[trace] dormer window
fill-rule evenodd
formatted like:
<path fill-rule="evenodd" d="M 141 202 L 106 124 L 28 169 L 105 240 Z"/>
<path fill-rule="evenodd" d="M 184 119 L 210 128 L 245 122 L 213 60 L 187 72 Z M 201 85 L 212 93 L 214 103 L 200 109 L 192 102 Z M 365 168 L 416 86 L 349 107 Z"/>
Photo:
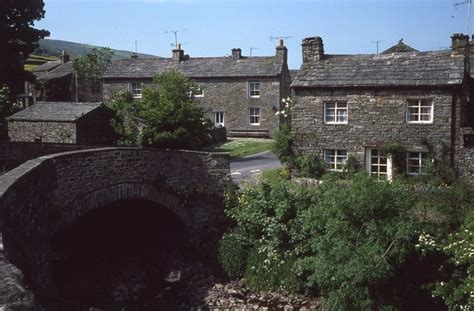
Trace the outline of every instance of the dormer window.
<path fill-rule="evenodd" d="M 142 86 L 141 82 L 131 82 L 130 85 L 130 92 L 132 93 L 132 97 L 135 98 L 142 98 Z"/>
<path fill-rule="evenodd" d="M 260 97 L 260 82 L 258 81 L 249 81 L 248 86 L 249 93 L 249 97 L 256 98 Z"/>

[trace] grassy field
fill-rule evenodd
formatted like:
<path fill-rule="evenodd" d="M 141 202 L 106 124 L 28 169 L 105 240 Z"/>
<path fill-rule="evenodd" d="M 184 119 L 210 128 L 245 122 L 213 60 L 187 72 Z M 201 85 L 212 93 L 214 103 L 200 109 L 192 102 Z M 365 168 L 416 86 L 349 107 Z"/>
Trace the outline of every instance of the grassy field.
<path fill-rule="evenodd" d="M 26 71 L 30 71 L 36 67 L 49 61 L 59 60 L 57 59 L 59 58 L 46 56 L 41 56 L 33 54 L 31 54 L 25 63 L 24 68 Z"/>
<path fill-rule="evenodd" d="M 270 150 L 272 147 L 274 141 L 270 139 L 244 138 L 231 138 L 226 142 L 213 145 L 206 149 L 206 151 L 221 152 L 229 152 L 231 159 L 235 159 L 258 153 Z"/>

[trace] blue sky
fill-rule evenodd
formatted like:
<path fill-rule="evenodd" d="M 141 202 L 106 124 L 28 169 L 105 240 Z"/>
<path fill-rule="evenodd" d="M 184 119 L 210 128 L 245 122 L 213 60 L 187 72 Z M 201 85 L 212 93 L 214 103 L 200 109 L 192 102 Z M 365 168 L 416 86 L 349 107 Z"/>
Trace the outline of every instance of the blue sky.
<path fill-rule="evenodd" d="M 466 32 L 467 5 L 452 5 L 463 0 L 276 0 L 240 0 L 180 0 L 176 1 L 154 0 L 45 0 L 46 17 L 35 26 L 51 31 L 50 39 L 58 39 L 133 51 L 138 40 L 138 52 L 170 57 L 174 35 L 164 31 L 185 29 L 177 35 L 185 52 L 192 57 L 225 56 L 235 47 L 240 47 L 245 55 L 249 55 L 250 48 L 254 48 L 252 54 L 256 56 L 274 55 L 276 43 L 270 37 L 284 36 L 291 37 L 284 42 L 289 50 L 289 68 L 299 68 L 301 61 L 301 40 L 310 36 L 320 36 L 324 39 L 325 52 L 329 54 L 345 54 L 376 53 L 376 44 L 371 41 L 380 40 L 380 51 L 388 48 L 403 38 L 405 43 L 419 50 L 435 50 L 449 47 L 451 42 L 450 36 L 457 32 Z M 474 29 L 470 25 L 469 34 Z"/>

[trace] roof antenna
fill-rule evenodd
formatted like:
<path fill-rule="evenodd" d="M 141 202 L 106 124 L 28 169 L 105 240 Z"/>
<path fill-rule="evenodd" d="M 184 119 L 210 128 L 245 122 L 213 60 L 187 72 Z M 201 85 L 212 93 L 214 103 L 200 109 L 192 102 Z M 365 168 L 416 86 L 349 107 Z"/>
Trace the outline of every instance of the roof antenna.
<path fill-rule="evenodd" d="M 175 44 L 171 46 L 175 46 L 173 47 L 178 48 L 178 35 L 177 37 L 178 32 L 188 31 L 185 29 L 180 29 L 178 30 L 171 30 L 163 32 L 165 33 L 173 33 L 175 38 Z"/>
<path fill-rule="evenodd" d="M 270 36 L 270 41 L 274 42 L 274 41 L 278 42 L 280 40 L 285 40 L 285 41 L 290 38 L 293 38 L 293 36 Z"/>
<path fill-rule="evenodd" d="M 376 50 L 378 56 L 379 54 L 379 43 L 385 41 L 383 40 L 373 40 L 375 41 L 371 41 L 371 43 L 376 43 Z M 403 39 L 399 41 L 400 43 Z"/>
<path fill-rule="evenodd" d="M 466 34 L 469 34 L 469 27 L 471 8 L 472 0 L 460 0 L 462 1 L 456 0 L 453 5 L 454 5 L 455 9 L 458 6 L 466 4 L 468 5 L 467 15 L 466 22 Z"/>
<path fill-rule="evenodd" d="M 135 40 L 135 54 L 138 54 L 138 42 L 140 41 Z"/>
<path fill-rule="evenodd" d="M 252 56 L 252 51 L 254 50 L 258 50 L 261 48 L 254 47 L 250 47 L 250 51 L 249 56 Z"/>

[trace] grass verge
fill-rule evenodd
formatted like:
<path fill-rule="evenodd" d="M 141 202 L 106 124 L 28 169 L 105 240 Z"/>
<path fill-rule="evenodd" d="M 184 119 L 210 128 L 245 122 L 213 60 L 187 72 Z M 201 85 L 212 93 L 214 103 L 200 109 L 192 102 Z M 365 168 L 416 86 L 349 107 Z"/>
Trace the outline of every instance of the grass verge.
<path fill-rule="evenodd" d="M 244 138 L 232 138 L 225 142 L 213 145 L 205 149 L 205 151 L 216 152 L 229 152 L 231 159 L 236 159 L 244 157 L 250 155 L 266 151 L 271 150 L 274 140 L 270 139 Z"/>

